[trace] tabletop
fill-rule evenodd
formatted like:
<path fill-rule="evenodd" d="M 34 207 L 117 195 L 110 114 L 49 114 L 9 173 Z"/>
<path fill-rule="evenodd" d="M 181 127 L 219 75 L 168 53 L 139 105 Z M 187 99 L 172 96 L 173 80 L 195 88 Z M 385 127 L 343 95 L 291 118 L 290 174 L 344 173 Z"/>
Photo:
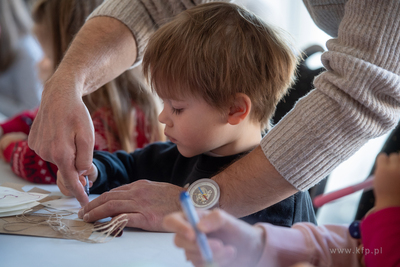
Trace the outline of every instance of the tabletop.
<path fill-rule="evenodd" d="M 78 266 L 89 267 L 93 266 L 132 267 L 181 267 L 192 266 L 185 258 L 184 251 L 176 247 L 173 242 L 173 233 L 167 233 L 149 232 L 131 228 L 125 228 L 122 236 L 114 239 L 106 243 L 91 244 L 74 240 L 51 238 L 37 237 L 7 234 L 0 234 L 0 266 L 14 267 L 15 266 L 56 266 L 60 267 L 69 266 Z M 39 185 L 28 182 L 20 178 L 13 174 L 9 166 L 0 160 L 0 184 L 7 182 L 17 183 L 25 185 L 23 188 L 26 192 L 35 186 L 51 192 L 59 192 L 57 185 Z"/>

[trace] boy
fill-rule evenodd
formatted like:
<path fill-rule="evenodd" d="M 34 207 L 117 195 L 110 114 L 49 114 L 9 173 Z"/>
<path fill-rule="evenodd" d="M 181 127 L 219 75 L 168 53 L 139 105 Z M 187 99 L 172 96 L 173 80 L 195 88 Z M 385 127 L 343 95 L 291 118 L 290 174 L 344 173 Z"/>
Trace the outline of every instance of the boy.
<path fill-rule="evenodd" d="M 258 145 L 261 139 L 263 129 L 270 129 L 270 120 L 277 104 L 292 83 L 297 60 L 290 47 L 284 43 L 279 34 L 251 13 L 233 4 L 223 3 L 208 3 L 185 11 L 156 31 L 150 39 L 143 60 L 144 74 L 164 103 L 164 107 L 159 116 L 159 121 L 166 125 L 164 132 L 171 142 L 155 143 L 129 154 L 121 151 L 113 154 L 95 151 L 92 170 L 88 175 L 93 185 L 90 193 L 102 193 L 121 185 L 144 179 L 172 184 L 180 189 L 152 197 L 158 202 L 160 198 L 178 200 L 178 192 L 186 186 L 201 178 L 210 177 Z M 308 192 L 300 192 L 270 207 L 243 218 L 246 222 L 253 223 L 262 221 L 278 225 L 289 226 L 296 222 L 305 221 L 315 222 L 315 217 Z M 146 230 L 162 230 L 162 217 L 150 226 L 146 226 Z M 61 176 L 58 183 L 62 192 L 66 191 Z M 116 205 L 109 203 L 121 213 L 126 212 Z M 89 211 L 86 206 L 79 216 Z M 140 194 L 130 198 L 141 198 Z M 180 209 L 176 204 L 174 209 Z"/>

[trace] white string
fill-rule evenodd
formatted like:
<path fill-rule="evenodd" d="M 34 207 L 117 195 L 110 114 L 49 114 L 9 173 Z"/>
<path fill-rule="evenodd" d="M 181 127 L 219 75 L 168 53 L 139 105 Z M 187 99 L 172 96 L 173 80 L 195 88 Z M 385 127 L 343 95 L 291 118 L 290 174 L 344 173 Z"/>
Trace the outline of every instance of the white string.
<path fill-rule="evenodd" d="M 17 222 L 10 222 L 3 225 L 4 230 L 11 233 L 14 232 L 18 232 L 42 225 L 50 226 L 55 231 L 61 234 L 64 238 L 73 239 L 84 242 L 93 243 L 102 243 L 110 241 L 121 233 L 121 232 L 128 222 L 127 214 L 121 214 L 108 222 L 97 224 L 86 223 L 82 221 L 85 224 L 83 228 L 80 226 L 70 226 L 63 221 L 64 217 L 75 214 L 71 212 L 58 213 L 50 211 L 48 208 L 43 209 L 50 213 L 49 214 L 37 213 L 28 213 L 33 210 L 26 210 L 20 215 L 16 216 Z M 73 227 L 80 227 L 80 230 L 74 230 Z M 92 235 L 93 231 L 97 234 Z M 89 238 L 85 237 L 90 234 Z"/>

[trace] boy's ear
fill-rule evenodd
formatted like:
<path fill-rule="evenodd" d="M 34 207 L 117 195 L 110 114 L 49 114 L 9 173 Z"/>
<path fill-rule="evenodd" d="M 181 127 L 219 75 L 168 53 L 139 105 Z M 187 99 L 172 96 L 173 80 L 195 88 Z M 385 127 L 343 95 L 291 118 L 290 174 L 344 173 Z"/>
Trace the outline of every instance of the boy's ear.
<path fill-rule="evenodd" d="M 230 107 L 229 106 L 228 123 L 232 125 L 236 125 L 240 123 L 242 121 L 249 115 L 251 108 L 251 101 L 249 97 L 245 94 L 241 93 L 237 93 L 234 98 Z"/>

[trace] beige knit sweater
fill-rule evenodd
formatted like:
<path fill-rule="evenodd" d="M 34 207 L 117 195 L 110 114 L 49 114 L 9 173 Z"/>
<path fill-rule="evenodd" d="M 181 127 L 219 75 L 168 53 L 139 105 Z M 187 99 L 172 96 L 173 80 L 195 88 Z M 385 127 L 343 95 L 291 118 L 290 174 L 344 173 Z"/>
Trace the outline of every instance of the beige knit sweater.
<path fill-rule="evenodd" d="M 393 0 L 303 0 L 306 6 L 317 25 L 332 36 L 337 37 L 327 42 L 328 51 L 322 55 L 322 60 L 327 71 L 317 77 L 314 83 L 316 89 L 298 102 L 293 110 L 278 123 L 261 141 L 261 146 L 266 156 L 284 178 L 300 190 L 306 190 L 325 177 L 339 164 L 349 157 L 370 139 L 386 133 L 398 124 L 400 112 L 400 66 L 399 62 L 400 50 L 400 1 Z M 138 44 L 138 53 L 140 61 L 148 37 L 159 26 L 174 15 L 204 1 L 198 0 L 108 0 L 90 16 L 109 16 L 119 19 L 130 28 Z"/>

